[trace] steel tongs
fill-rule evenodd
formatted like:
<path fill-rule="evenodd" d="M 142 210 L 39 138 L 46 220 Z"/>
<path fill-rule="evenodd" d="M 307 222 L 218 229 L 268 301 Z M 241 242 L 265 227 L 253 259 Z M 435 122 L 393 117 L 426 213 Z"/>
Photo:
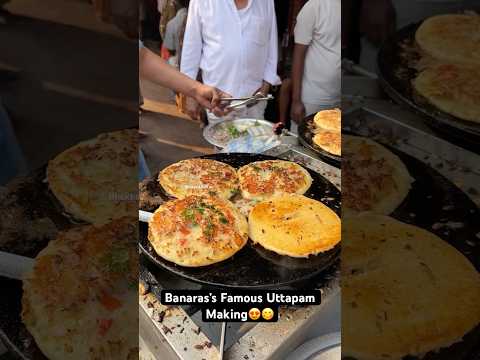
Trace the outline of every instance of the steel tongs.
<path fill-rule="evenodd" d="M 252 106 L 256 104 L 260 101 L 268 101 L 274 99 L 273 95 L 269 94 L 266 96 L 260 93 L 258 93 L 253 96 L 244 98 L 223 98 L 219 100 L 222 102 L 230 102 L 239 101 L 238 103 L 229 105 L 225 109 L 232 110 L 240 107 L 244 107 L 244 106 L 248 107 Z"/>

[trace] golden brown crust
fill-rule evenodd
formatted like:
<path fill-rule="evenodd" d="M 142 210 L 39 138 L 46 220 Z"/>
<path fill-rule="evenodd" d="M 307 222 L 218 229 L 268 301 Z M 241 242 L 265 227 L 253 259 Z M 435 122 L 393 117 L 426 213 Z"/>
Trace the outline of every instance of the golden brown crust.
<path fill-rule="evenodd" d="M 132 352 L 138 351 L 137 328 L 124 325 L 138 322 L 137 313 L 130 311 L 138 301 L 137 293 L 138 275 L 138 231 L 136 218 L 121 218 L 101 226 L 85 226 L 61 233 L 37 256 L 33 270 L 24 280 L 22 304 L 22 320 L 44 354 L 50 359 L 127 359 Z"/>
<path fill-rule="evenodd" d="M 433 234 L 421 229 L 384 216 L 366 214 L 343 221 L 342 236 L 342 323 L 342 353 L 360 360 L 384 359 L 399 360 L 409 355 L 422 358 L 425 353 L 449 346 L 458 341 L 480 322 L 480 307 L 477 302 L 480 297 L 480 275 L 468 260 L 457 250 Z"/>
<path fill-rule="evenodd" d="M 339 132 L 324 130 L 319 130 L 313 138 L 313 142 L 318 146 L 324 150 L 334 155 L 341 156 L 341 133 Z"/>
<path fill-rule="evenodd" d="M 418 29 L 415 36 L 417 43 L 424 52 L 441 61 L 475 67 L 480 66 L 480 38 L 478 35 L 480 27 L 480 15 L 452 14 L 447 15 L 440 15 L 431 17 L 424 21 Z"/>
<path fill-rule="evenodd" d="M 480 123 L 480 70 L 477 68 L 469 68 L 451 64 L 437 64 L 422 71 L 413 81 L 413 85 L 416 91 L 436 107 L 445 112 L 464 120 Z"/>
<path fill-rule="evenodd" d="M 243 198 L 261 200 L 287 193 L 292 193 L 303 194 L 310 188 L 312 181 L 310 174 L 301 166 L 293 162 L 280 160 L 269 160 L 254 162 L 242 167 L 238 171 L 238 175 L 240 182 L 240 187 Z"/>
<path fill-rule="evenodd" d="M 209 197 L 189 196 L 183 199 L 171 201 L 161 206 L 154 214 L 149 224 L 149 240 L 158 255 L 179 265 L 192 267 L 205 266 L 225 260 L 237 252 L 248 242 L 248 227 L 246 219 L 234 206 L 231 202 L 219 198 Z"/>
<path fill-rule="evenodd" d="M 388 215 L 398 207 L 409 193 L 412 180 L 406 167 L 400 159 L 383 146 L 369 139 L 355 136 L 343 135 L 343 148 L 344 154 L 342 162 L 342 213 L 348 216 L 364 212 L 373 212 Z"/>
<path fill-rule="evenodd" d="M 339 217 L 330 209 L 320 202 L 301 195 L 289 194 L 276 197 L 258 204 L 253 208 L 249 215 L 249 230 L 250 238 L 264 247 L 279 254 L 294 257 L 308 257 L 331 249 L 340 242 L 341 234 L 341 225 Z"/>
<path fill-rule="evenodd" d="M 341 110 L 337 108 L 329 110 L 324 110 L 317 113 L 314 118 L 315 127 L 335 132 L 341 132 Z"/>
<path fill-rule="evenodd" d="M 116 218 L 127 216 L 134 216 L 137 210 L 138 204 L 132 189 L 136 189 L 138 179 L 136 174 L 138 150 L 137 141 L 137 130 L 133 129 L 101 134 L 97 138 L 80 143 L 65 151 L 49 162 L 47 169 L 47 178 L 50 189 L 69 214 L 78 219 L 93 223 L 104 223 Z"/>
<path fill-rule="evenodd" d="M 238 180 L 236 170 L 229 165 L 218 161 L 207 159 L 188 159 L 176 163 L 169 166 L 160 172 L 158 180 L 167 193 L 179 199 L 192 195 L 203 196 L 218 196 L 228 200 L 238 191 Z"/>

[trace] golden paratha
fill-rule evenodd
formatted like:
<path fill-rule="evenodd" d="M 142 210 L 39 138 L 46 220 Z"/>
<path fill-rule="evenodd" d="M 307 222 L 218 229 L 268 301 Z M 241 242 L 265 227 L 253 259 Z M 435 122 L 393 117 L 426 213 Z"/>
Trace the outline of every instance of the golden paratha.
<path fill-rule="evenodd" d="M 148 238 L 157 254 L 162 257 L 181 266 L 196 267 L 210 265 L 224 260 L 232 256 L 248 242 L 248 225 L 246 219 L 229 200 L 212 197 L 189 196 L 183 199 L 167 202 L 156 210 L 149 224 L 149 231 Z"/>
<path fill-rule="evenodd" d="M 341 132 L 341 110 L 337 108 L 329 110 L 324 110 L 317 113 L 314 118 L 314 125 L 318 128 L 335 132 Z"/>
<path fill-rule="evenodd" d="M 257 204 L 251 211 L 249 215 L 249 234 L 251 239 L 265 248 L 278 254 L 294 257 L 308 257 L 331 249 L 340 242 L 341 225 L 339 217 L 329 208 L 321 202 L 296 194 L 286 194 Z"/>
<path fill-rule="evenodd" d="M 229 165 L 215 160 L 205 159 L 187 159 L 171 165 L 160 172 L 158 180 L 164 189 L 171 195 L 180 199 L 192 195 L 197 195 L 218 196 L 225 199 L 229 199 L 238 192 L 238 180 L 236 170 Z"/>
<path fill-rule="evenodd" d="M 438 64 L 427 68 L 419 73 L 419 74 L 413 81 L 413 86 L 416 91 L 439 109 L 445 112 L 464 120 L 480 123 L 480 71 L 479 67 L 475 68 L 461 67 L 457 65 L 449 64 Z"/>
<path fill-rule="evenodd" d="M 137 130 L 133 129 L 101 134 L 94 139 L 80 143 L 65 151 L 49 162 L 47 169 L 47 178 L 50 189 L 69 214 L 78 219 L 93 223 L 104 223 L 116 218 L 135 215 L 138 205 L 136 196 L 137 180 L 137 159 L 138 155 Z"/>
<path fill-rule="evenodd" d="M 312 140 L 318 146 L 329 153 L 334 155 L 341 156 L 341 140 L 342 134 L 338 131 L 330 131 L 321 129 L 317 131 Z"/>
<path fill-rule="evenodd" d="M 422 357 L 425 353 L 445 347 L 457 342 L 480 322 L 480 275 L 469 261 L 459 251 L 430 232 L 395 220 L 388 217 L 370 214 L 365 214 L 342 221 L 342 228 L 342 353 L 359 360 L 374 360 L 381 359 L 400 360 L 408 355 Z"/>
<path fill-rule="evenodd" d="M 242 167 L 238 171 L 238 175 L 240 182 L 241 193 L 243 198 L 248 199 L 262 200 L 275 196 L 288 193 L 304 194 L 310 187 L 312 183 L 312 179 L 308 171 L 301 166 L 293 162 L 280 160 L 268 160 L 262 161 L 254 162 Z"/>
<path fill-rule="evenodd" d="M 417 43 L 423 51 L 434 58 L 445 62 L 476 67 L 480 66 L 480 15 L 454 14 L 448 14 L 430 17 L 423 22 L 417 30 L 415 37 Z"/>
<path fill-rule="evenodd" d="M 342 182 L 342 213 L 347 216 L 369 211 L 387 215 L 395 210 L 407 196 L 411 187 L 412 180 L 407 169 L 403 163 L 397 156 L 381 145 L 372 140 L 366 138 L 348 135 L 343 135 Z"/>
<path fill-rule="evenodd" d="M 121 218 L 101 226 L 88 225 L 61 233 L 37 256 L 33 270 L 23 282 L 22 320 L 45 356 L 50 360 L 105 359 L 138 359 L 138 326 L 131 326 L 138 323 L 138 312 L 131 311 L 138 306 L 138 218 Z"/>

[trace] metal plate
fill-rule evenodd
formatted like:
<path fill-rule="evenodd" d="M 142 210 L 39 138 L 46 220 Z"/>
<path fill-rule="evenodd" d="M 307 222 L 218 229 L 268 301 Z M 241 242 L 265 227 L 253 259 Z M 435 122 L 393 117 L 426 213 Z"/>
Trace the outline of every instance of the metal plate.
<path fill-rule="evenodd" d="M 480 142 L 480 125 L 466 121 L 444 112 L 431 104 L 414 90 L 411 82 L 417 75 L 417 70 L 411 67 L 409 63 L 421 54 L 415 52 L 415 34 L 421 22 L 406 26 L 385 41 L 381 47 L 377 58 L 379 81 L 381 85 L 390 97 L 398 103 L 407 107 L 422 115 L 429 125 L 447 136 L 462 140 L 462 142 L 469 142 L 477 144 Z M 410 48 L 413 54 L 405 56 L 404 46 Z"/>
<path fill-rule="evenodd" d="M 147 238 L 148 224 L 140 223 L 140 250 L 155 264 L 189 280 L 207 285 L 234 288 L 271 288 L 301 282 L 314 276 L 333 265 L 339 256 L 340 245 L 329 251 L 304 259 L 299 259 L 278 255 L 250 242 L 241 250 L 231 258 L 220 263 L 198 268 L 181 267 L 162 258 L 155 253 Z M 308 170 L 313 180 L 312 185 L 305 195 L 306 196 L 320 201 L 340 215 L 340 192 L 335 186 L 315 172 Z M 252 162 L 266 160 L 278 160 L 278 158 L 264 155 L 246 154 L 217 154 L 204 156 L 200 158 L 212 159 L 226 163 L 236 168 L 246 165 Z M 169 198 L 165 194 L 165 199 Z"/>
<path fill-rule="evenodd" d="M 272 129 L 272 136 L 273 134 L 273 123 L 265 120 L 249 119 L 235 119 L 233 120 L 228 120 L 217 123 L 211 124 L 204 128 L 203 133 L 204 138 L 211 144 L 219 148 L 225 148 L 229 142 L 237 138 L 230 138 L 229 136 L 228 140 L 222 141 L 214 135 L 219 133 L 218 132 L 224 131 L 223 128 L 231 125 L 236 126 L 244 126 L 249 125 L 254 127 L 256 122 L 262 127 Z"/>
<path fill-rule="evenodd" d="M 301 123 L 298 128 L 299 140 L 301 144 L 317 154 L 320 158 L 328 163 L 337 167 L 340 167 L 341 163 L 341 157 L 330 153 L 317 146 L 313 141 L 314 134 L 312 130 L 314 126 L 313 121 L 315 114 L 313 114 L 305 118 Z"/>

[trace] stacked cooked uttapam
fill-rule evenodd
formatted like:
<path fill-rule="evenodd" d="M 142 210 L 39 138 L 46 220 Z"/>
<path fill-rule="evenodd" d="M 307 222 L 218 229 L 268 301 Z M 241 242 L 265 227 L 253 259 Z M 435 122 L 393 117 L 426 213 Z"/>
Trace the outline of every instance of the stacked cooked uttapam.
<path fill-rule="evenodd" d="M 445 14 L 431 17 L 425 20 L 417 30 L 415 37 L 416 42 L 424 52 L 434 58 L 446 63 L 450 63 L 463 64 L 469 66 L 480 66 L 480 39 L 479 35 L 480 23 L 480 15 L 456 14 Z"/>
<path fill-rule="evenodd" d="M 342 212 L 347 216 L 354 215 L 364 212 L 372 212 L 387 215 L 394 211 L 403 201 L 410 191 L 412 179 L 404 163 L 394 154 L 386 148 L 373 140 L 357 136 L 343 135 L 343 148 L 344 154 L 342 168 Z"/>
<path fill-rule="evenodd" d="M 464 120 L 480 123 L 480 35 L 480 15 L 450 14 L 434 16 L 424 21 L 418 29 L 415 36 L 416 42 L 421 50 L 423 58 L 428 58 L 427 64 L 413 81 L 413 88 L 430 103 L 445 112 Z"/>
<path fill-rule="evenodd" d="M 480 123 L 480 65 L 476 68 L 463 67 L 456 64 L 444 64 L 440 63 L 431 66 L 420 72 L 418 76 L 414 79 L 413 84 L 417 92 L 427 99 L 432 104 L 443 111 L 464 120 Z"/>
<path fill-rule="evenodd" d="M 341 109 L 333 109 L 331 110 L 324 110 L 317 113 L 314 118 L 314 133 L 313 142 L 322 149 L 334 155 L 341 156 Z"/>

